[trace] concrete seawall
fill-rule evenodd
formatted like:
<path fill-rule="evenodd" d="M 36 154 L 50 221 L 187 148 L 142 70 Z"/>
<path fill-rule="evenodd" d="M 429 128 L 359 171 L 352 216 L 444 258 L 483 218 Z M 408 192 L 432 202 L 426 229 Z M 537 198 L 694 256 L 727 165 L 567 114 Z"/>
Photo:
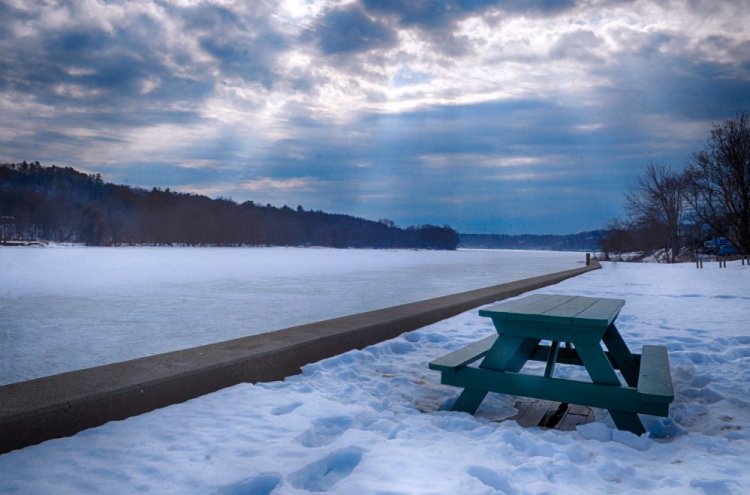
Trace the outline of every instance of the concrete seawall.
<path fill-rule="evenodd" d="M 239 383 L 272 381 L 296 374 L 306 364 L 376 343 L 453 316 L 479 306 L 553 284 L 600 267 L 595 260 L 591 265 L 569 270 L 465 292 L 303 325 L 233 340 L 0 386 L 0 454 L 50 439 L 72 435 L 82 430 L 188 400 Z"/>

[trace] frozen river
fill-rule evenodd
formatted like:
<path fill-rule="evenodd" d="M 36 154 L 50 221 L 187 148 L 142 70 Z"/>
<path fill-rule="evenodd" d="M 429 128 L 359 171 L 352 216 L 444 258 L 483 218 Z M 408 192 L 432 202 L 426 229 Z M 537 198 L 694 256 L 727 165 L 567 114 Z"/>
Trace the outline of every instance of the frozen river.
<path fill-rule="evenodd" d="M 311 322 L 473 289 L 580 266 L 584 257 L 583 253 L 473 250 L 445 251 L 386 250 L 341 250 L 318 248 L 97 248 L 75 247 L 47 248 L 0 248 L 0 384 L 8 383 L 226 340 Z"/>

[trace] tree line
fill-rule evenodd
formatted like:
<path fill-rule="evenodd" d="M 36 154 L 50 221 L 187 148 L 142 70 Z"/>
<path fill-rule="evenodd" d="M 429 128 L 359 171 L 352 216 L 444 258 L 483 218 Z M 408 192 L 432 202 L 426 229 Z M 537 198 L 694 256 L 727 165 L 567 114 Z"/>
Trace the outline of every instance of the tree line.
<path fill-rule="evenodd" d="M 498 249 L 539 250 L 566 251 L 597 251 L 605 231 L 601 230 L 595 230 L 565 235 L 553 235 L 523 234 L 519 235 L 501 234 L 459 234 L 460 241 L 459 246 L 463 248 Z"/>
<path fill-rule="evenodd" d="M 704 148 L 692 155 L 683 170 L 676 170 L 663 164 L 650 164 L 626 196 L 626 218 L 613 220 L 608 227 L 608 231 L 602 240 L 601 247 L 605 257 L 618 256 L 624 253 L 639 253 L 643 256 L 659 252 L 665 261 L 672 263 L 682 258 L 693 256 L 702 249 L 705 240 L 722 237 L 742 254 L 750 254 L 750 115 L 740 111 L 736 117 L 714 125 Z"/>
<path fill-rule="evenodd" d="M 39 162 L 29 163 L 0 164 L 0 241 L 29 240 L 82 243 L 95 246 L 146 244 L 152 245 L 283 246 L 317 246 L 338 247 L 456 249 L 459 240 L 458 233 L 448 226 L 423 225 L 403 229 L 388 220 L 373 221 L 346 215 L 305 210 L 301 205 L 294 209 L 287 206 L 258 205 L 251 201 L 240 204 L 225 198 L 212 199 L 201 195 L 182 193 L 156 188 L 149 190 L 104 182 L 99 174 L 84 174 L 70 167 L 42 166 Z"/>

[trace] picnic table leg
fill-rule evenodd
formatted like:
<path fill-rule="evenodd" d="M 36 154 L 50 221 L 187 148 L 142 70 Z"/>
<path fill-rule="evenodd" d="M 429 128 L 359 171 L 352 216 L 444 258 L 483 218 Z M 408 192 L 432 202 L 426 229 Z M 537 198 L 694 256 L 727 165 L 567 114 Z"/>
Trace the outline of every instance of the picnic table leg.
<path fill-rule="evenodd" d="M 549 378 L 551 377 L 555 367 L 558 358 L 559 346 L 559 341 L 552 341 L 544 373 L 544 377 Z"/>
<path fill-rule="evenodd" d="M 517 372 L 521 370 L 539 344 L 540 339 L 512 337 L 500 335 L 486 355 L 480 365 L 481 368 L 498 370 L 502 371 Z"/>
<path fill-rule="evenodd" d="M 599 344 L 577 344 L 576 348 L 593 382 L 599 384 L 622 386 L 618 377 Z M 632 412 L 628 412 L 614 409 L 608 409 L 609 413 L 618 429 L 630 431 L 638 435 L 642 435 L 646 431 L 637 414 Z"/>
<path fill-rule="evenodd" d="M 495 342 L 482 361 L 479 368 L 493 369 L 503 371 L 517 372 L 522 368 L 540 340 L 501 336 Z M 473 414 L 487 395 L 488 391 L 467 386 L 461 393 L 454 404 L 451 410 L 466 412 Z"/>
<path fill-rule="evenodd" d="M 455 411 L 466 412 L 473 415 L 481 403 L 486 396 L 488 392 L 484 390 L 465 388 L 461 393 L 452 407 L 451 410 Z"/>
<path fill-rule="evenodd" d="M 616 365 L 620 370 L 627 383 L 631 387 L 637 387 L 639 368 L 638 362 L 627 346 L 613 322 L 607 329 L 603 337 L 603 341 L 609 351 Z"/>

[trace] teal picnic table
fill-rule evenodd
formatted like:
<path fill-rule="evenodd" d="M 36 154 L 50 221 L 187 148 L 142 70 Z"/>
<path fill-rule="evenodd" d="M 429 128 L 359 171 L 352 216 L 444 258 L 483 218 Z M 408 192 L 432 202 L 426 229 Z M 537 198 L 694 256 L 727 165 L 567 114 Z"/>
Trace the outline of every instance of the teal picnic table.
<path fill-rule="evenodd" d="M 666 346 L 644 345 L 640 354 L 631 352 L 616 327 L 614 322 L 626 301 L 617 299 L 545 294 L 536 294 L 501 303 L 479 311 L 480 316 L 491 318 L 498 333 L 432 361 L 429 365 L 430 369 L 441 371 L 441 383 L 463 388 L 452 410 L 474 413 L 489 391 L 607 409 L 617 427 L 639 435 L 646 432 L 638 414 L 667 416 L 674 396 Z M 590 380 L 574 380 L 554 377 L 557 363 L 584 366 Z M 522 372 L 525 365 L 529 360 L 547 362 L 543 372 Z M 480 359 L 478 367 L 471 364 Z"/>

